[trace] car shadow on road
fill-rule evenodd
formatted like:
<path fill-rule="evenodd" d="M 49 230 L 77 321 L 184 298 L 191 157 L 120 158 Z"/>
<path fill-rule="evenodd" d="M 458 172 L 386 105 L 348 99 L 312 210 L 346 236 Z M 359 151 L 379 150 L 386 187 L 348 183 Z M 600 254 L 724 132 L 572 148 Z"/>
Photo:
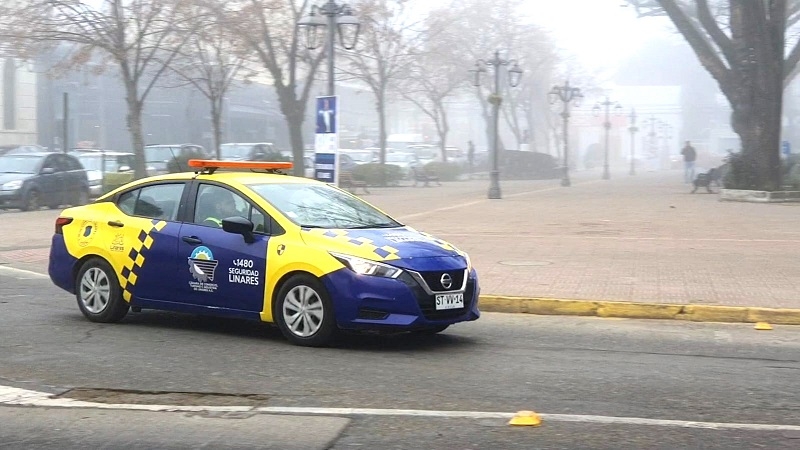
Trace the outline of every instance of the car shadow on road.
<path fill-rule="evenodd" d="M 120 323 L 111 326 L 149 328 L 167 331 L 172 330 L 191 331 L 203 334 L 216 334 L 239 338 L 265 340 L 290 345 L 283 337 L 277 326 L 256 321 L 181 313 L 144 310 L 137 313 L 129 313 Z M 473 345 L 475 340 L 457 334 L 452 328 L 435 335 L 408 333 L 379 334 L 367 333 L 343 332 L 336 338 L 331 347 L 343 350 L 364 351 L 400 351 L 441 350 L 445 348 L 454 348 Z M 67 320 L 78 322 L 83 321 L 81 316 L 70 314 Z"/>

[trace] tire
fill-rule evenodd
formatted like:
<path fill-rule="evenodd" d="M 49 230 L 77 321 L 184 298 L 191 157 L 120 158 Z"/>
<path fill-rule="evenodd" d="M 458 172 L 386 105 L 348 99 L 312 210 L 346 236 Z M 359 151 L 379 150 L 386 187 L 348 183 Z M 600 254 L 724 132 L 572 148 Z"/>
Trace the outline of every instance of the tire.
<path fill-rule="evenodd" d="M 440 325 L 417 330 L 415 330 L 411 333 L 418 335 L 434 335 L 442 332 L 447 329 L 450 325 Z"/>
<path fill-rule="evenodd" d="M 81 266 L 76 279 L 76 297 L 80 310 L 87 319 L 93 322 L 106 323 L 112 323 L 120 321 L 128 313 L 129 305 L 122 297 L 122 291 L 116 275 L 111 266 L 104 260 L 100 258 L 91 258 Z"/>
<path fill-rule="evenodd" d="M 84 189 L 81 189 L 76 196 L 74 201 L 73 206 L 80 206 L 85 205 L 89 202 L 89 198 L 90 196 L 88 191 Z"/>
<path fill-rule="evenodd" d="M 41 196 L 38 190 L 32 188 L 25 196 L 21 206 L 22 211 L 35 211 L 40 209 L 41 205 Z"/>
<path fill-rule="evenodd" d="M 283 283 L 273 304 L 273 317 L 285 338 L 293 344 L 301 346 L 318 347 L 325 346 L 331 343 L 337 331 L 333 308 L 328 292 L 317 278 L 307 274 L 299 274 L 291 277 Z"/>

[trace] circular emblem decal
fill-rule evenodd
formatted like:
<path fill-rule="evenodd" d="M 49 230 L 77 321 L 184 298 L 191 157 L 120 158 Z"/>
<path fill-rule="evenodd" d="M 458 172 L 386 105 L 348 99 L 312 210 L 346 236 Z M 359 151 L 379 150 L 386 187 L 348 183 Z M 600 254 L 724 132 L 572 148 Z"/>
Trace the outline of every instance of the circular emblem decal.
<path fill-rule="evenodd" d="M 450 289 L 452 285 L 452 278 L 448 273 L 444 273 L 440 278 L 440 282 L 443 288 L 446 289 Z"/>

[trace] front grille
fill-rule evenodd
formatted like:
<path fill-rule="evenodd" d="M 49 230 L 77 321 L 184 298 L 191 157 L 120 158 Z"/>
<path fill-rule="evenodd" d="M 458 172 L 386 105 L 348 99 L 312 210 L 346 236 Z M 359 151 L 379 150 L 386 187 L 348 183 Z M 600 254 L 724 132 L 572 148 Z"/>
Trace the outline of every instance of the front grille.
<path fill-rule="evenodd" d="M 437 292 L 446 291 L 452 291 L 461 289 L 465 273 L 463 269 L 458 270 L 442 271 L 420 272 L 419 273 L 427 284 L 431 291 Z M 441 283 L 441 278 L 446 272 L 451 278 L 452 282 L 450 288 L 445 288 Z"/>
<path fill-rule="evenodd" d="M 419 306 L 425 318 L 429 320 L 443 320 L 456 318 L 464 315 L 471 307 L 474 300 L 474 280 L 468 280 L 464 294 L 464 308 L 445 310 L 436 310 L 435 305 L 435 295 L 428 295 L 420 289 L 421 292 L 415 292 Z"/>

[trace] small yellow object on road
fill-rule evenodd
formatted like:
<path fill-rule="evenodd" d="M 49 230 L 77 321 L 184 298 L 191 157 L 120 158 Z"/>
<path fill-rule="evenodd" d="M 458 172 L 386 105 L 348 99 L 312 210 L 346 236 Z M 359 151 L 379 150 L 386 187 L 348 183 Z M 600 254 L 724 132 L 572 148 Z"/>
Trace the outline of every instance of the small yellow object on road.
<path fill-rule="evenodd" d="M 514 426 L 539 426 L 541 423 L 541 418 L 533 411 L 518 411 L 511 419 L 508 424 Z"/>
<path fill-rule="evenodd" d="M 757 330 L 772 330 L 773 328 L 769 323 L 765 322 L 757 322 L 754 328 Z"/>

